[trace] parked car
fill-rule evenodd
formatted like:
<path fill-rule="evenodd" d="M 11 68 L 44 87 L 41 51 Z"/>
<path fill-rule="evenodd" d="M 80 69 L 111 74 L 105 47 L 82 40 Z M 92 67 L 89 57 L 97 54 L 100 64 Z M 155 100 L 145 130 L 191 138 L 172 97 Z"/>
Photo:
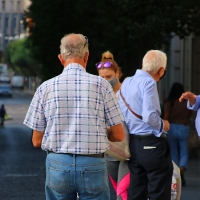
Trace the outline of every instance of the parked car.
<path fill-rule="evenodd" d="M 5 73 L 2 73 L 0 76 L 0 82 L 6 83 L 10 83 L 11 81 L 11 79 L 9 75 Z"/>
<path fill-rule="evenodd" d="M 14 87 L 23 88 L 24 86 L 24 78 L 25 77 L 21 76 L 15 75 L 17 76 L 13 76 L 11 82 L 11 86 Z"/>
<path fill-rule="evenodd" d="M 11 98 L 12 96 L 12 90 L 10 84 L 6 84 L 0 83 L 0 95 L 3 96 L 7 96 Z"/>

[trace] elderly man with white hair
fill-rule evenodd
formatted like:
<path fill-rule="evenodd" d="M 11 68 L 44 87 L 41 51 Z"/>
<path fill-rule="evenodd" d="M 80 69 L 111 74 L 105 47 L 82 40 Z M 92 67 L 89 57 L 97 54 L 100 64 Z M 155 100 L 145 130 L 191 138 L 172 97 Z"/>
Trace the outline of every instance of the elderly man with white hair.
<path fill-rule="evenodd" d="M 128 200 L 171 200 L 171 184 L 172 180 L 173 166 L 170 154 L 169 146 L 166 140 L 166 135 L 169 128 L 169 121 L 161 119 L 160 114 L 161 114 L 160 105 L 157 88 L 157 82 L 165 75 L 167 58 L 164 52 L 157 50 L 151 50 L 146 53 L 143 59 L 142 69 L 136 71 L 135 75 L 129 78 L 125 79 L 119 92 L 119 96 L 118 101 L 128 129 L 130 134 L 130 147 L 131 157 L 129 162 L 130 176 L 130 184 L 128 192 Z"/>

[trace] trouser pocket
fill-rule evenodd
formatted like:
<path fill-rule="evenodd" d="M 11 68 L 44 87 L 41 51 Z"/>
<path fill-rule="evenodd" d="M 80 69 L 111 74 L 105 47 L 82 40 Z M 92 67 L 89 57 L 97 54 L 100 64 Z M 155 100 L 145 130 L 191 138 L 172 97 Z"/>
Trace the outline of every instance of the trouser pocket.
<path fill-rule="evenodd" d="M 108 186 L 108 178 L 107 174 L 106 165 L 105 163 L 101 163 L 101 164 L 86 167 L 82 172 L 81 176 L 83 185 L 84 192 L 89 194 L 92 195 L 96 195 L 99 193 L 103 192 Z"/>
<path fill-rule="evenodd" d="M 56 168 L 55 168 L 52 166 L 47 166 L 46 171 L 46 182 L 47 186 L 56 192 L 60 194 L 67 194 L 70 190 L 70 170 L 64 170 Z"/>

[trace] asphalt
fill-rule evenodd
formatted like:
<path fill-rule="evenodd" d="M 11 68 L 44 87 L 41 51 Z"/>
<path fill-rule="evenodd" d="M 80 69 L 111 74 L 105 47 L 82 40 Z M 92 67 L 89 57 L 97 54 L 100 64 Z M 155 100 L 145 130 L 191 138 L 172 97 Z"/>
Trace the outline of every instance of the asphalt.
<path fill-rule="evenodd" d="M 198 149 L 193 149 L 193 150 L 190 154 L 189 158 L 188 167 L 186 171 L 185 172 L 186 185 L 183 187 L 182 188 L 181 192 L 181 196 L 180 200 L 200 200 L 200 150 Z"/>
<path fill-rule="evenodd" d="M 189 154 L 188 167 L 185 173 L 186 184 L 185 186 L 181 188 L 181 196 L 180 200 L 200 200 L 200 148 L 198 149 L 194 149 L 190 150 Z M 32 91 L 31 91 L 26 90 L 22 92 L 32 95 L 35 93 Z M 12 120 L 12 115 L 10 115 L 8 120 L 9 122 L 9 119 Z"/>

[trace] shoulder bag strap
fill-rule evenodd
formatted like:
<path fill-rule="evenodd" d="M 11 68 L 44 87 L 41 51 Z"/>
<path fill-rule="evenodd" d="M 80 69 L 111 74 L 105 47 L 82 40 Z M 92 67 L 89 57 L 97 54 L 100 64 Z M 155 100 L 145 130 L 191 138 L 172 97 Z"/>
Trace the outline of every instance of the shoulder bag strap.
<path fill-rule="evenodd" d="M 131 112 L 133 114 L 138 118 L 142 120 L 142 116 L 139 115 L 132 110 L 129 105 L 126 101 L 123 95 L 122 96 L 121 88 L 120 90 L 120 95 L 123 101 L 127 107 Z"/>

